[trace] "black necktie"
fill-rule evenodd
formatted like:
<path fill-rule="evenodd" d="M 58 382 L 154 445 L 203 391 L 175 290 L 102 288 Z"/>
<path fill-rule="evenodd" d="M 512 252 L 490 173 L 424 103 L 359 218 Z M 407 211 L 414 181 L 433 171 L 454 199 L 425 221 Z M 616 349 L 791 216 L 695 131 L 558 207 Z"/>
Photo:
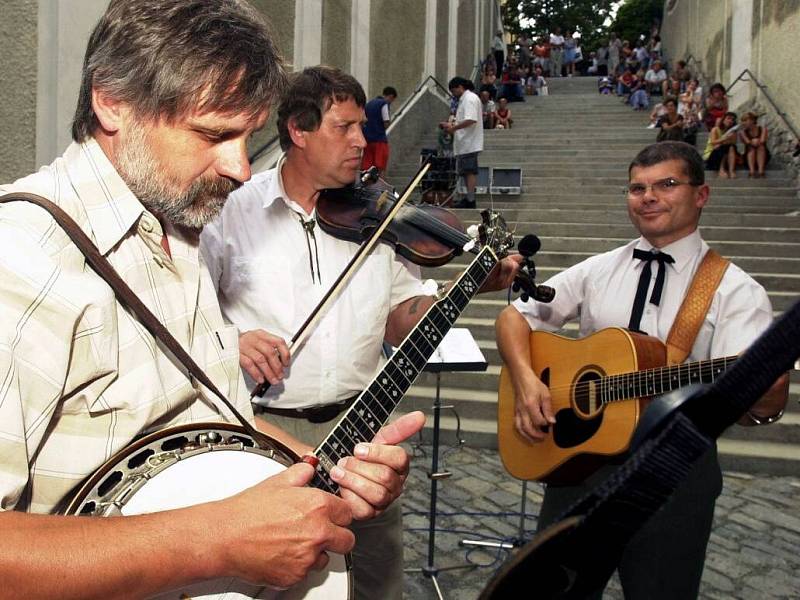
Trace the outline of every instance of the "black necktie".
<path fill-rule="evenodd" d="M 674 260 L 671 255 L 653 250 L 649 251 L 634 249 L 633 258 L 645 261 L 639 281 L 628 328 L 632 331 L 639 331 L 640 323 L 643 312 L 651 277 L 651 261 L 655 260 L 660 264 L 650 301 L 654 305 L 659 306 L 665 278 L 665 263 L 673 264 Z"/>

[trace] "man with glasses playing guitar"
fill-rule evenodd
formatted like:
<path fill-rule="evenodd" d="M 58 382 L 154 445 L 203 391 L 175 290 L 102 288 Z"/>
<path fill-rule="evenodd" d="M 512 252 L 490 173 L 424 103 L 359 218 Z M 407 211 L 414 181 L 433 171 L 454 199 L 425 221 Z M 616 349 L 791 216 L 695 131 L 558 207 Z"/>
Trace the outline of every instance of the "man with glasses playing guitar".
<path fill-rule="evenodd" d="M 529 464 L 538 448 L 583 447 L 624 414 L 616 409 L 632 411 L 635 415 L 625 439 L 606 440 L 622 453 L 615 457 L 602 456 L 605 463 L 577 462 L 585 456 L 571 456 L 539 479 L 548 481 L 538 525 L 540 530 L 556 521 L 559 514 L 606 477 L 622 459 L 639 412 L 638 405 L 618 402 L 605 406 L 603 402 L 627 397 L 625 386 L 634 379 L 604 378 L 603 366 L 631 346 L 650 348 L 663 359 L 664 347 L 642 333 L 667 343 L 667 355 L 678 363 L 733 356 L 745 349 L 771 323 L 772 309 L 765 290 L 741 269 L 712 253 L 698 231 L 701 212 L 709 198 L 709 186 L 705 184 L 702 159 L 693 147 L 681 142 L 662 142 L 644 148 L 631 163 L 625 192 L 629 218 L 642 236 L 619 248 L 588 259 L 554 276 L 546 283 L 557 291 L 554 302 L 547 304 L 516 302 L 502 312 L 496 324 L 499 350 L 504 361 L 514 402 L 505 422 L 500 408 L 500 448 L 503 455 L 503 432 L 517 444 L 530 450 Z M 688 599 L 697 597 L 716 500 L 723 482 L 715 450 L 701 459 L 688 479 L 663 508 L 630 542 L 617 569 L 627 599 Z M 593 355 L 564 358 L 585 366 L 574 371 L 577 384 L 548 386 L 547 381 L 558 379 L 559 360 L 555 358 L 547 370 L 534 369 L 535 346 L 531 331 L 556 331 L 573 318 L 579 321 L 581 336 L 612 334 L 625 340 L 620 348 L 592 345 Z M 788 376 L 784 376 L 739 422 L 746 426 L 772 423 L 781 417 L 788 395 Z M 555 400 L 567 387 L 574 391 L 572 404 L 559 411 Z M 694 336 L 685 334 L 683 315 L 693 315 L 699 329 Z M 653 379 L 643 382 L 636 396 L 652 396 Z M 680 308 L 687 296 L 702 304 L 704 310 Z M 683 357 L 675 348 L 688 337 Z M 589 431 L 584 440 L 568 430 Z M 675 321 L 680 321 L 679 333 L 669 336 Z M 655 390 L 672 384 L 658 380 Z M 570 473 L 567 468 L 577 465 L 582 469 Z M 598 375 L 582 380 L 588 372 Z M 606 328 L 625 328 L 629 333 Z M 589 339 L 570 344 L 588 344 Z"/>

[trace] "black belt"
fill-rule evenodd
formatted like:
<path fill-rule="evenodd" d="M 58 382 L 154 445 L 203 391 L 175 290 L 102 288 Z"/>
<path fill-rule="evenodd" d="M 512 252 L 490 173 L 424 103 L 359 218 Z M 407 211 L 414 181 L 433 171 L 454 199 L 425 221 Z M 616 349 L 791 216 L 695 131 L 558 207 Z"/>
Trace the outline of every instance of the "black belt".
<path fill-rule="evenodd" d="M 355 396 L 340 402 L 300 409 L 284 408 L 279 408 L 254 404 L 253 409 L 256 414 L 265 413 L 284 417 L 302 419 L 306 420 L 312 423 L 324 423 L 332 420 L 338 416 L 352 405 L 359 396 Z"/>

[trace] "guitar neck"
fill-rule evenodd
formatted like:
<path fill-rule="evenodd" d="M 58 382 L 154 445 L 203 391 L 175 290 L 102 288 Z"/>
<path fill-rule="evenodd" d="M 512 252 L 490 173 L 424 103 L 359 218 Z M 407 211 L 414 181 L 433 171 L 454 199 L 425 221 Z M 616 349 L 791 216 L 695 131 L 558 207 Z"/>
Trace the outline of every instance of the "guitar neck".
<path fill-rule="evenodd" d="M 329 476 L 330 471 L 341 458 L 352 455 L 354 448 L 358 443 L 371 441 L 388 419 L 407 391 L 424 368 L 429 358 L 498 262 L 494 253 L 488 246 L 481 250 L 465 272 L 456 281 L 443 298 L 433 304 L 389 359 L 370 384 L 360 395 L 314 452 L 320 463 L 315 476 L 310 485 L 337 494 L 340 488 Z"/>
<path fill-rule="evenodd" d="M 599 381 L 599 391 L 603 403 L 636 398 L 660 395 L 691 384 L 701 383 L 705 384 L 712 383 L 732 364 L 736 361 L 737 356 L 724 357 L 649 369 L 622 374 L 603 377 Z"/>

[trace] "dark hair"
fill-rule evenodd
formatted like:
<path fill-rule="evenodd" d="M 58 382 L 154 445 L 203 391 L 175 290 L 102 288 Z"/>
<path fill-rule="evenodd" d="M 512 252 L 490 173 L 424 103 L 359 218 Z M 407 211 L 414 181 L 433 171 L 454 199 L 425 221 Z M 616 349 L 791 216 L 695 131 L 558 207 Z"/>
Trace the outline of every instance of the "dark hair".
<path fill-rule="evenodd" d="M 668 96 L 663 99 L 662 104 L 665 105 L 668 103 L 671 103 L 677 107 L 677 101 L 676 97 Z"/>
<path fill-rule="evenodd" d="M 684 164 L 684 171 L 693 185 L 704 185 L 704 164 L 701 156 L 693 146 L 684 142 L 672 141 L 664 141 L 649 145 L 637 154 L 629 166 L 629 179 L 633 167 L 649 167 L 669 160 L 681 160 Z"/>
<path fill-rule="evenodd" d="M 469 89 L 468 86 L 470 82 L 466 79 L 459 76 L 455 76 L 449 81 L 448 85 L 448 89 L 451 90 L 457 87 L 464 87 L 465 89 Z"/>
<path fill-rule="evenodd" d="M 382 92 L 383 97 L 384 96 L 392 96 L 397 97 L 398 95 L 397 91 L 394 87 L 390 86 L 385 86 Z"/>
<path fill-rule="evenodd" d="M 323 116 L 334 102 L 344 102 L 351 99 L 360 107 L 364 107 L 366 103 L 365 93 L 360 83 L 352 76 L 336 68 L 325 66 L 307 67 L 302 71 L 291 76 L 289 85 L 278 109 L 277 125 L 281 148 L 285 151 L 293 146 L 288 127 L 289 121 L 294 120 L 295 126 L 304 131 L 316 131 L 322 122 Z"/>
<path fill-rule="evenodd" d="M 710 94 L 714 92 L 714 91 L 718 89 L 725 93 L 725 87 L 720 83 L 715 83 L 710 87 L 709 92 Z"/>
<path fill-rule="evenodd" d="M 287 82 L 282 60 L 273 41 L 268 24 L 258 12 L 243 0 L 113 0 L 94 29 L 87 46 L 78 101 L 72 127 L 72 138 L 80 143 L 93 134 L 99 124 L 92 107 L 92 89 L 102 89 L 117 100 L 127 103 L 138 118 L 175 120 L 193 110 L 256 115 L 269 107 L 280 95 Z"/>
<path fill-rule="evenodd" d="M 728 111 L 730 112 L 726 112 L 718 122 L 719 126 L 721 127 L 725 120 L 729 116 L 733 118 L 733 123 L 731 127 L 737 123 L 738 118 L 736 113 L 734 112 Z"/>

